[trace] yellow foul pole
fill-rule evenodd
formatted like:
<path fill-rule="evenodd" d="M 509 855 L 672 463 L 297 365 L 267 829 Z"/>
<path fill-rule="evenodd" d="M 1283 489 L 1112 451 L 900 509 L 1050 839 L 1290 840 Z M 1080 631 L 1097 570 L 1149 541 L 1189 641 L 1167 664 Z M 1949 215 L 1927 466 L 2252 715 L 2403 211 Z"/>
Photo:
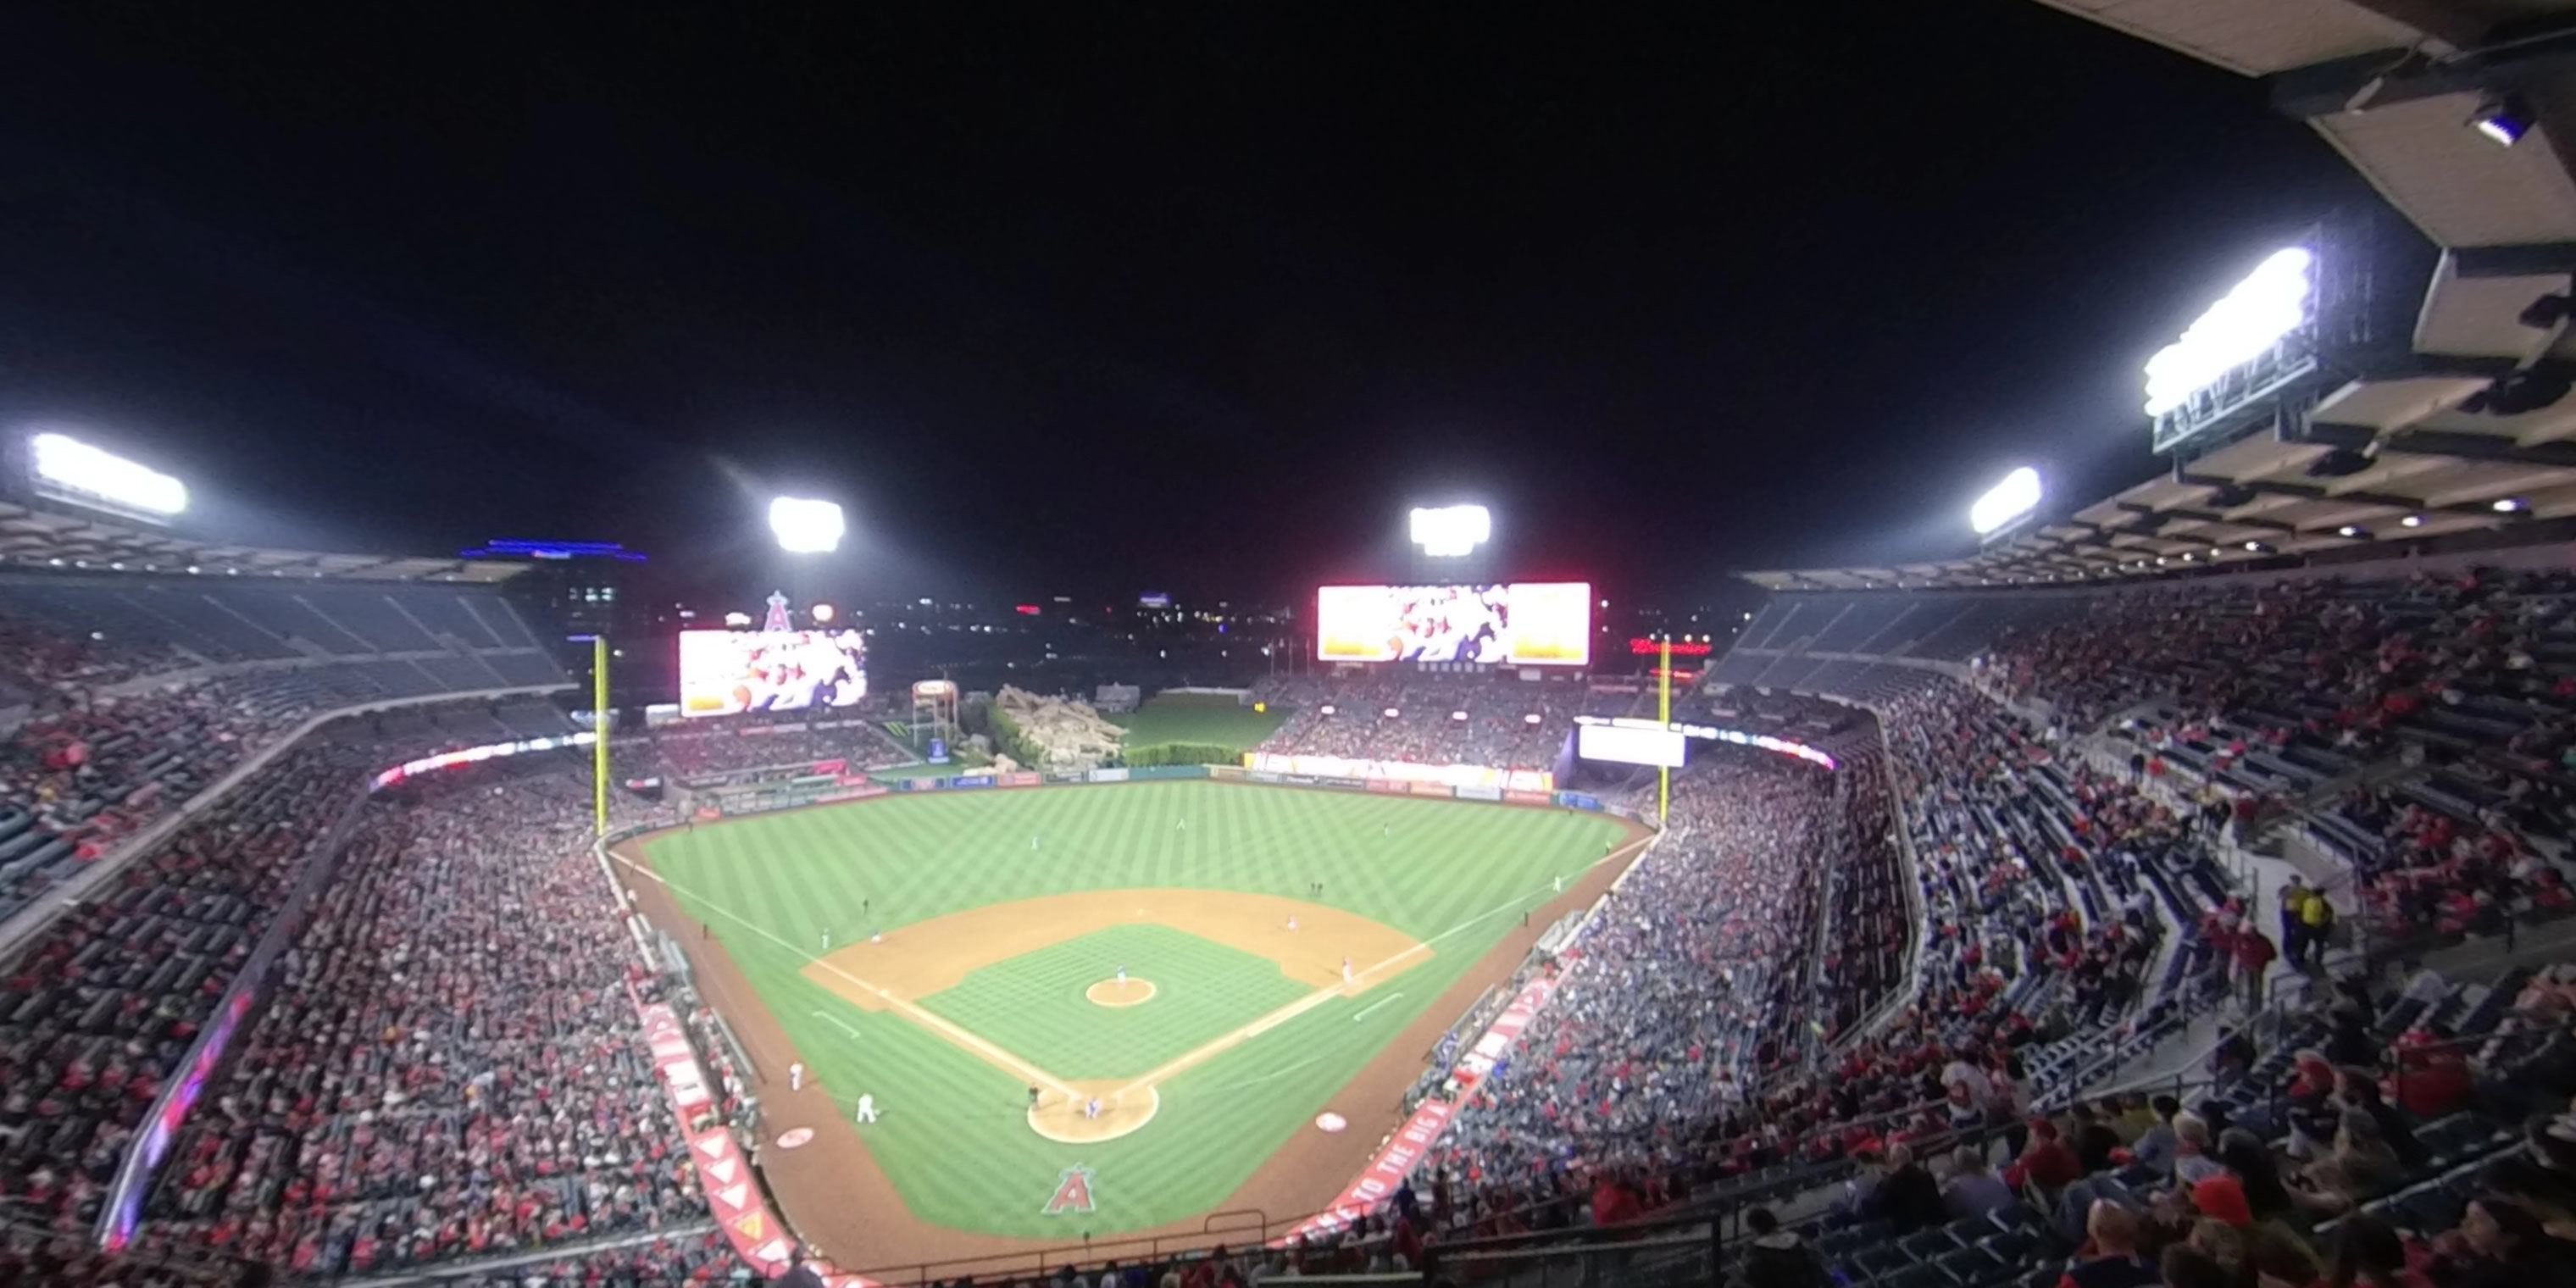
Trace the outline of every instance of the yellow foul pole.
<path fill-rule="evenodd" d="M 609 645 L 604 635 L 594 636 L 594 811 L 597 836 L 605 837 L 609 829 L 610 724 L 609 693 Z"/>
<path fill-rule="evenodd" d="M 1671 722 L 1671 643 L 1667 632 L 1662 641 L 1660 655 L 1660 667 L 1659 720 L 1668 727 Z M 1667 819 L 1669 808 L 1670 767 L 1658 766 L 1658 826 L 1662 826 Z"/>

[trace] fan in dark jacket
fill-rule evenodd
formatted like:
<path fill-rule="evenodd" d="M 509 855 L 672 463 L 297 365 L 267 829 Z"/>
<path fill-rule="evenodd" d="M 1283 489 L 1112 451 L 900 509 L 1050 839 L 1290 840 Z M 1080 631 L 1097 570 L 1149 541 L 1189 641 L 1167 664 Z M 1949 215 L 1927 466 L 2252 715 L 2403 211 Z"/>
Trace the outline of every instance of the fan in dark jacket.
<path fill-rule="evenodd" d="M 1780 1230 L 1778 1219 L 1768 1208 L 1756 1207 L 1746 1212 L 1745 1223 L 1755 1237 L 1742 1255 L 1737 1274 L 1744 1288 L 1828 1288 L 1831 1282 L 1820 1255 L 1795 1232 Z"/>
<path fill-rule="evenodd" d="M 1889 1152 L 1891 1170 L 1880 1186 L 1876 1197 L 1879 1214 L 1890 1223 L 1897 1234 L 1902 1235 L 1943 1225 L 1950 1219 L 1936 1179 L 1914 1157 L 1909 1147 L 1899 1144 Z"/>

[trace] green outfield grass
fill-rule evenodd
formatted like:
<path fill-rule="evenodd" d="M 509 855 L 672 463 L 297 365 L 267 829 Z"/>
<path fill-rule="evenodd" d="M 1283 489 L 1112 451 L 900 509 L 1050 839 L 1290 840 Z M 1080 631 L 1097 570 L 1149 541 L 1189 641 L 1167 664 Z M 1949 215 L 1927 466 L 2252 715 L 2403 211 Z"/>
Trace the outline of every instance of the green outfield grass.
<path fill-rule="evenodd" d="M 1242 751 L 1251 749 L 1279 727 L 1286 713 L 1276 708 L 1261 714 L 1227 695 L 1164 693 L 1144 701 L 1135 712 L 1108 718 L 1125 722 L 1124 746 L 1137 747 L 1170 743 L 1210 744 Z"/>
<path fill-rule="evenodd" d="M 1070 1239 L 1149 1227 L 1211 1210 L 1330 1101 L 1335 1091 L 1566 878 L 1600 861 L 1621 830 L 1601 815 L 1199 781 L 906 795 L 699 826 L 648 841 L 648 856 L 684 909 L 709 924 L 785 1028 L 824 1092 L 846 1108 L 866 1091 L 884 1112 L 864 1138 L 917 1217 L 940 1225 L 1012 1236 Z M 1330 903 L 1432 945 L 1430 958 L 1359 998 L 1336 997 L 1162 1083 L 1157 1117 L 1133 1135 L 1078 1147 L 1051 1142 L 1028 1129 L 1022 1082 L 899 1015 L 865 1012 L 801 974 L 828 931 L 836 943 L 983 905 L 1089 890 L 1160 888 L 1232 890 L 1299 899 L 1320 878 Z M 1264 959 L 1169 928 L 1143 925 L 1105 930 L 980 969 L 921 1005 L 1062 1077 L 1126 1077 L 1271 1012 L 1305 991 Z M 1167 991 L 1145 1006 L 1113 1011 L 1079 1001 L 1117 963 Z M 1041 1214 L 1063 1168 L 1093 1167 L 1096 1212 L 1079 1217 Z M 1385 1105 L 1335 1106 L 1366 1125 Z"/>

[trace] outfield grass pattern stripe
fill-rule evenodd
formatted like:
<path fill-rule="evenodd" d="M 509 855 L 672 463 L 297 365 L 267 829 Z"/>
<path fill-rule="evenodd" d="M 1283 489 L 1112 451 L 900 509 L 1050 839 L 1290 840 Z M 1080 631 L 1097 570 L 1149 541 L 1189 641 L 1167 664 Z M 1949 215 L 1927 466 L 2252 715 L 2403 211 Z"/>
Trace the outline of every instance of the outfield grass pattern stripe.
<path fill-rule="evenodd" d="M 1215 1205 L 1328 1102 L 1334 1090 L 1453 983 L 1516 920 L 1508 905 L 1543 902 L 1553 876 L 1571 877 L 1601 858 L 1619 828 L 1597 816 L 1394 797 L 1173 781 L 1084 788 L 914 794 L 724 822 L 654 839 L 648 852 L 682 906 L 710 924 L 796 1044 L 818 1092 L 847 1107 L 866 1091 L 886 1110 L 867 1142 L 917 1216 L 942 1225 L 1020 1237 L 1065 1238 L 1070 1228 L 1040 1211 L 1062 1168 L 1093 1166 L 1098 1210 L 1081 1227 L 1101 1235 L 1190 1217 Z M 1025 1125 L 1023 1082 L 893 1012 L 864 1012 L 802 974 L 829 931 L 836 946 L 968 908 L 1083 890 L 1150 888 L 1237 890 L 1303 900 L 1313 880 L 1325 882 L 1324 902 L 1428 941 L 1495 909 L 1402 974 L 1400 1001 L 1351 1018 L 1377 996 L 1335 997 L 1158 1085 L 1163 1107 L 1148 1129 L 1111 1141 L 1073 1148 L 1041 1139 Z M 1062 1000 L 1093 969 L 1078 946 L 1064 962 L 1031 952 L 916 1004 L 1060 1076 L 1119 1078 L 1206 1043 L 1201 1021 L 1169 1008 L 1171 1033 L 1129 1032 L 1111 1012 Z M 1168 944 L 1131 947 L 1135 974 L 1187 989 L 1189 971 L 1211 974 L 1204 1023 L 1228 1031 L 1294 1004 L 1305 991 L 1262 961 L 1276 992 Z M 1063 1044 L 1083 1068 L 1059 1068 L 1031 1045 Z M 1241 953 L 1202 941 L 1212 963 Z M 741 930 L 715 907 L 784 941 Z M 1143 1019 L 1179 995 L 1134 1009 Z"/>

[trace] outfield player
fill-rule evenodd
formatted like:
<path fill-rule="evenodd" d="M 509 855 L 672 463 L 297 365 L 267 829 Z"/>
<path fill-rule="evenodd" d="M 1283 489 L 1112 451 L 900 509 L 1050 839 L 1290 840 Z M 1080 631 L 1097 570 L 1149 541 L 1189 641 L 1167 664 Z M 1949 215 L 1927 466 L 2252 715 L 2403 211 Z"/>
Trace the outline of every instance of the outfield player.
<path fill-rule="evenodd" d="M 872 1095 L 863 1093 L 858 1099 L 853 1121 L 858 1124 L 872 1124 L 878 1120 L 878 1112 Z"/>
<path fill-rule="evenodd" d="M 820 951 L 828 952 L 831 939 L 829 929 L 823 929 L 820 933 Z"/>

